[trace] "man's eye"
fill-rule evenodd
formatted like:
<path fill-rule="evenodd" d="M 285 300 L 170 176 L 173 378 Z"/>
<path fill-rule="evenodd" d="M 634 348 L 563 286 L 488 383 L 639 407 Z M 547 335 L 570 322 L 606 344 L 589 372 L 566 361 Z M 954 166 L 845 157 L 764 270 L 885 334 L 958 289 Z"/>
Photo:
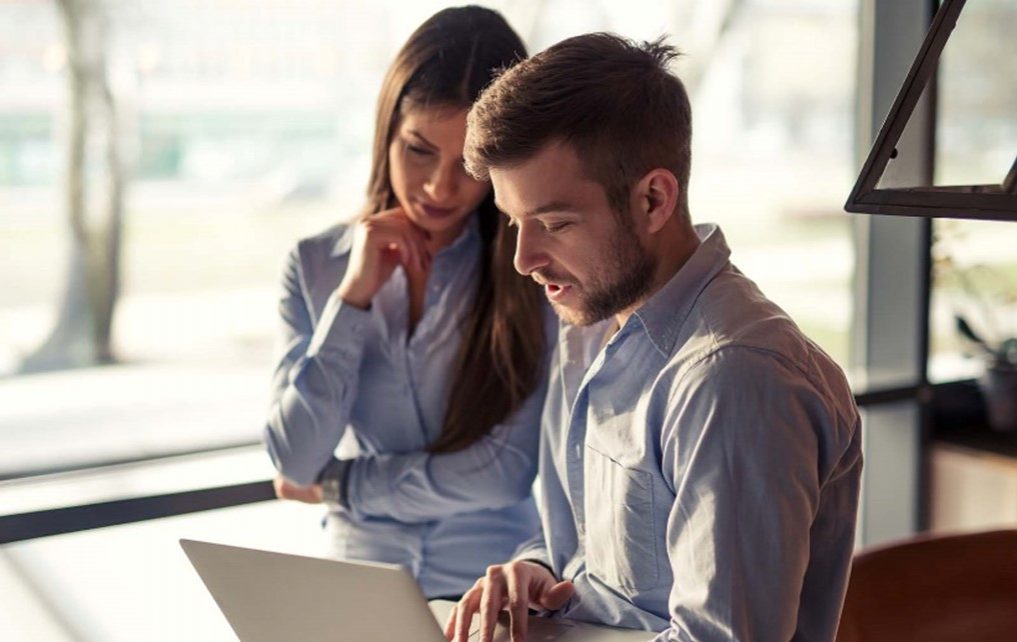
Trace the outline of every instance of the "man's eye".
<path fill-rule="evenodd" d="M 561 231 L 572 224 L 569 222 L 560 222 L 558 223 L 553 223 L 545 224 L 544 228 L 548 233 L 553 233 Z"/>

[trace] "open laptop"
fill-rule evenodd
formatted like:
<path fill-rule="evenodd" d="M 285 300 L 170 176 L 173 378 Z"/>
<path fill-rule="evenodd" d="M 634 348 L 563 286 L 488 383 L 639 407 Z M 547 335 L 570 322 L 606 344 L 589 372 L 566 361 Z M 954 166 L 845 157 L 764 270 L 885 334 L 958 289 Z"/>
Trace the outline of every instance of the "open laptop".
<path fill-rule="evenodd" d="M 412 576 L 403 567 L 387 564 L 321 559 L 183 539 L 179 543 L 241 642 L 274 642 L 294 640 L 337 640 L 361 642 L 445 642 L 441 626 L 454 603 L 436 601 L 429 605 Z M 530 617 L 528 639 L 551 642 L 632 642 L 653 640 L 654 633 L 597 626 L 585 623 Z M 509 641 L 507 628 L 499 624 L 495 642 Z M 475 619 L 471 640 L 478 638 L 479 617 Z"/>

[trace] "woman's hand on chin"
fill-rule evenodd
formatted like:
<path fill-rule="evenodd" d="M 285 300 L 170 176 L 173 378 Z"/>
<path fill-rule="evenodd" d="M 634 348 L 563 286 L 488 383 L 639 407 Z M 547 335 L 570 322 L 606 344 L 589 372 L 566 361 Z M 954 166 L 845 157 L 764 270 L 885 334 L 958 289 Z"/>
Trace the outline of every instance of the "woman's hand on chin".
<path fill-rule="evenodd" d="M 356 224 L 350 261 L 343 279 L 338 288 L 338 294 L 347 303 L 361 309 L 367 309 L 373 297 L 391 276 L 396 266 L 401 264 L 407 269 L 425 272 L 429 269 L 432 258 L 427 248 L 428 232 L 411 222 L 400 206 L 368 217 Z"/>

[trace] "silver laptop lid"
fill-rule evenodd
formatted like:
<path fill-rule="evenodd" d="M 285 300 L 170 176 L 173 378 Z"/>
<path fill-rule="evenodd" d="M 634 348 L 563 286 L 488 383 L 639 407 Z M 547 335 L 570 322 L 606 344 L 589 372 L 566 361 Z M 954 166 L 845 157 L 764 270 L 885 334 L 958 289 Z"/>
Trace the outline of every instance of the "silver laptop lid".
<path fill-rule="evenodd" d="M 241 642 L 277 642 L 287 640 L 355 640 L 359 642 L 390 642 L 394 640 L 441 642 L 445 639 L 416 581 L 401 566 L 364 562 L 348 562 L 291 555 L 183 539 L 179 543 Z"/>

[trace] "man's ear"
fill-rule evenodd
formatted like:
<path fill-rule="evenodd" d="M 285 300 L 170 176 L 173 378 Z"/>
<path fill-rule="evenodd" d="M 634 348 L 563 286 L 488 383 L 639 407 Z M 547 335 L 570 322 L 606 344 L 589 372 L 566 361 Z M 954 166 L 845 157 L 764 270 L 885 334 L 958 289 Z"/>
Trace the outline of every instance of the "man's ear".
<path fill-rule="evenodd" d="M 673 215 L 678 201 L 679 189 L 678 181 L 672 172 L 661 167 L 650 171 L 636 184 L 635 195 L 638 199 L 637 210 L 646 233 L 651 234 L 658 232 Z"/>

